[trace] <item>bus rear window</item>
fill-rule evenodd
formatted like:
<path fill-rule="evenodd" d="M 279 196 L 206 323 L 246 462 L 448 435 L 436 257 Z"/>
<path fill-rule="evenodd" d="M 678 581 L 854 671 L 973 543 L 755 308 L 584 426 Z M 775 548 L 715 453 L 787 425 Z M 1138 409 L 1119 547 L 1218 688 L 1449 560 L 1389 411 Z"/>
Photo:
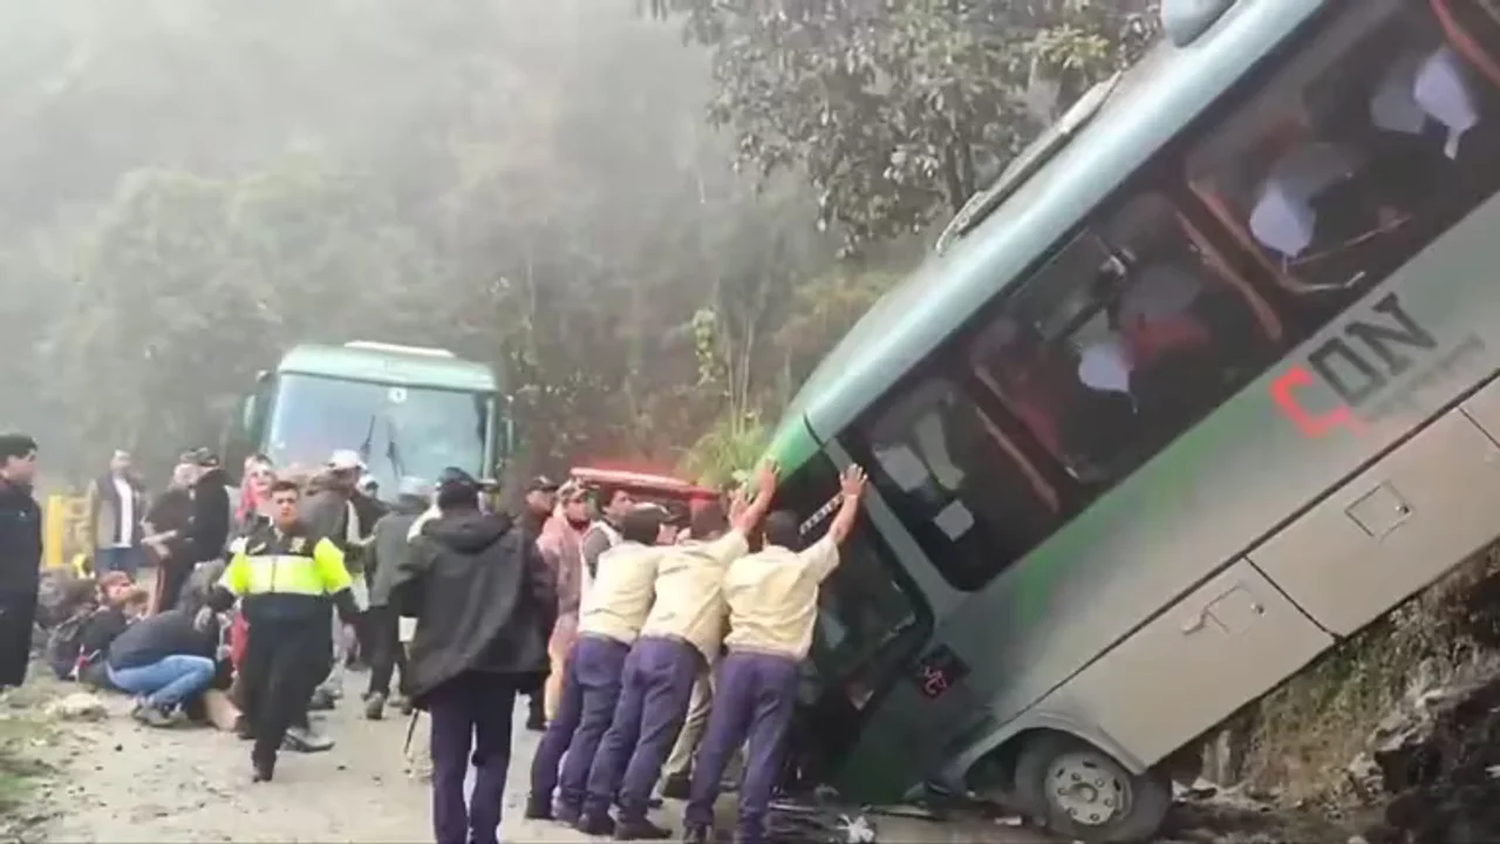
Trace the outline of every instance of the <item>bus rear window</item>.
<path fill-rule="evenodd" d="M 1365 0 L 1348 4 L 1294 55 L 1280 60 L 1264 86 L 1238 105 L 1188 157 L 1187 174 L 1192 190 L 1290 298 L 1300 340 L 1399 267 L 1500 186 L 1500 162 L 1494 158 L 1500 112 L 1500 68 L 1447 10 L 1462 7 L 1466 19 L 1479 6 L 1469 0 Z"/>

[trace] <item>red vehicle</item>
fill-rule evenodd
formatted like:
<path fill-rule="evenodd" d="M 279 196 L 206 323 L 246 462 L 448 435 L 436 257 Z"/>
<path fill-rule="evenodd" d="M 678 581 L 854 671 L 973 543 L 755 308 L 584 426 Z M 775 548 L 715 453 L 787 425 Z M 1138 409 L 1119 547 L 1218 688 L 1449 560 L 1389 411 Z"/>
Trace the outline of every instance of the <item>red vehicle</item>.
<path fill-rule="evenodd" d="M 620 487 L 630 492 L 634 499 L 662 504 L 670 510 L 678 511 L 685 507 L 689 513 L 694 512 L 705 502 L 720 499 L 720 491 L 697 485 L 671 476 L 621 470 L 581 467 L 575 467 L 570 472 L 570 479 L 589 488 L 604 486 Z"/>

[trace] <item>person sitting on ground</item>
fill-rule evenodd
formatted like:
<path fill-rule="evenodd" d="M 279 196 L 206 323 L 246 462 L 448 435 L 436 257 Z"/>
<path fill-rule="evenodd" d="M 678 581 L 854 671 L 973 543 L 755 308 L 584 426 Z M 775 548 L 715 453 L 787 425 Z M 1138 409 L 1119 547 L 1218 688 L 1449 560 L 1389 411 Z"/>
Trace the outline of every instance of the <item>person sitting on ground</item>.
<path fill-rule="evenodd" d="M 194 624 L 203 597 L 185 590 L 175 607 L 131 624 L 109 647 L 106 668 L 108 681 L 121 690 L 140 697 L 131 716 L 151 727 L 171 726 L 178 721 L 183 705 L 207 689 L 215 678 L 219 630 L 201 630 Z"/>
<path fill-rule="evenodd" d="M 78 650 L 71 676 L 78 681 L 95 688 L 110 690 L 116 689 L 109 680 L 106 659 L 110 646 L 131 625 L 148 614 L 150 606 L 150 594 L 144 587 L 132 586 L 117 597 L 95 611 L 81 626 Z"/>
<path fill-rule="evenodd" d="M 95 615 L 106 609 L 119 609 L 133 585 L 129 576 L 122 572 L 110 572 L 97 579 L 71 579 L 64 588 L 59 608 L 64 620 L 55 625 L 49 634 L 44 658 L 59 679 L 71 680 L 78 679 L 78 661 L 82 646 L 82 635 L 85 627 L 96 622 Z"/>

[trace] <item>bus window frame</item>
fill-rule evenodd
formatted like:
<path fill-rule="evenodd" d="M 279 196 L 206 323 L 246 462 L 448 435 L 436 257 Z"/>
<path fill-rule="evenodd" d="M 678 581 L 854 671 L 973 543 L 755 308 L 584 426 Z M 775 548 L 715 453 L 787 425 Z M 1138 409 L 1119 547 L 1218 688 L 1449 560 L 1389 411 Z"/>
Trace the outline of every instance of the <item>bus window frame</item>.
<path fill-rule="evenodd" d="M 1204 150 L 1206 142 L 1227 131 L 1226 116 L 1234 114 L 1267 90 L 1287 66 L 1285 58 L 1303 51 L 1325 34 L 1326 27 L 1340 17 L 1355 14 L 1344 4 L 1335 4 L 1308 19 L 1300 31 L 1261 58 L 1250 72 L 1230 86 L 1205 113 L 1196 118 L 1155 157 L 1178 162 L 1182 181 L 1200 206 L 1252 261 L 1260 274 L 1274 286 L 1297 298 L 1347 289 L 1348 285 L 1317 284 L 1303 281 L 1276 263 L 1242 223 L 1227 200 L 1214 189 L 1211 177 L 1194 177 L 1193 154 Z M 1495 88 L 1500 90 L 1500 54 L 1488 50 L 1454 18 L 1449 0 L 1427 0 L 1446 42 Z M 1500 27 L 1500 10 L 1480 4 L 1478 8 Z M 1289 114 L 1289 119 L 1306 120 L 1299 114 Z"/>

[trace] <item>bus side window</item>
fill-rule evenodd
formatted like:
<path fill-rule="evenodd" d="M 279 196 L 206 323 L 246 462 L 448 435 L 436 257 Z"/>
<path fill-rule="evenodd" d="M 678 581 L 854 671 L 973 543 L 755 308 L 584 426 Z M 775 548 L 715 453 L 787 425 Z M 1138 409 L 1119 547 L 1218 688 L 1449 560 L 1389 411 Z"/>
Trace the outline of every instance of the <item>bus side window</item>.
<path fill-rule="evenodd" d="M 1297 343 L 1343 310 L 1500 187 L 1500 166 L 1491 153 L 1500 138 L 1500 67 L 1480 45 L 1500 37 L 1497 20 L 1474 0 L 1370 0 L 1347 5 L 1300 53 L 1282 62 L 1267 84 L 1213 129 L 1187 158 L 1187 177 L 1193 193 L 1279 286 L 1290 292 Z M 1483 34 L 1477 41 L 1458 25 L 1466 20 Z"/>
<path fill-rule="evenodd" d="M 1001 306 L 1001 312 L 977 332 L 968 357 L 979 381 L 992 391 L 1074 478 L 1098 491 L 1127 475 L 1255 376 L 1269 359 L 1279 328 L 1258 296 L 1202 251 L 1171 202 L 1155 194 L 1141 194 L 1096 216 L 1090 229 L 1069 244 Z"/>
<path fill-rule="evenodd" d="M 1056 494 L 1005 438 L 1003 434 L 957 383 L 937 374 L 896 390 L 880 402 L 851 431 L 847 444 L 857 460 L 867 467 L 878 491 L 949 582 L 962 589 L 976 589 L 1039 543 L 1060 522 Z"/>

